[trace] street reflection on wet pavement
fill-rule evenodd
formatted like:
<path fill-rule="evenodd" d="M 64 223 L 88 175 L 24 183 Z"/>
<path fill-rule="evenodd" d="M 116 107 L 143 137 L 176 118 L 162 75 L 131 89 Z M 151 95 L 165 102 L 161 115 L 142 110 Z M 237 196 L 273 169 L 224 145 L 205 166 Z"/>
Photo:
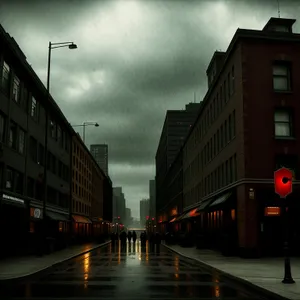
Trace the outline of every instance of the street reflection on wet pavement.
<path fill-rule="evenodd" d="M 252 291 L 246 290 L 216 272 L 212 274 L 202 265 L 173 253 L 161 245 L 159 253 L 149 248 L 147 243 L 146 248 L 141 248 L 140 244 L 127 243 L 126 247 L 121 250 L 120 243 L 110 244 L 62 264 L 55 268 L 51 269 L 49 273 L 44 275 L 39 279 L 11 287 L 1 288 L 0 299 L 73 299 L 203 299 L 266 299 Z"/>

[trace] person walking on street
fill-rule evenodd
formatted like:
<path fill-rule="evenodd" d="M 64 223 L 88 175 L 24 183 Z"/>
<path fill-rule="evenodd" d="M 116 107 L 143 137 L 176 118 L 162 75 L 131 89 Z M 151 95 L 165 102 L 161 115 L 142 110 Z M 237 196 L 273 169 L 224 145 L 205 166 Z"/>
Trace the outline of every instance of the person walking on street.
<path fill-rule="evenodd" d="M 127 236 L 125 231 L 122 231 L 120 235 L 121 245 L 122 248 L 126 247 L 126 240 Z"/>
<path fill-rule="evenodd" d="M 158 254 L 160 251 L 161 237 L 161 235 L 157 232 L 156 231 L 155 237 L 156 251 Z"/>
<path fill-rule="evenodd" d="M 130 243 L 131 243 L 132 234 L 131 231 L 129 231 L 127 236 L 129 244 Z"/>
<path fill-rule="evenodd" d="M 133 231 L 132 237 L 133 239 L 133 243 L 136 243 L 137 235 L 135 231 Z"/>

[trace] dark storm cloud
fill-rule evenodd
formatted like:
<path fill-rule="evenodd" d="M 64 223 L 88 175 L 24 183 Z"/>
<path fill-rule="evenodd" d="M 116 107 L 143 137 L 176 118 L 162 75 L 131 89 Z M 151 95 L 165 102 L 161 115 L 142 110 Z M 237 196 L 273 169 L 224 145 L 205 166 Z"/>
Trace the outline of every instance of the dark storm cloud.
<path fill-rule="evenodd" d="M 137 1 L 124 0 L 118 1 L 28 1 L 1 0 L 0 5 L 0 22 L 9 33 L 16 39 L 30 63 L 44 83 L 46 80 L 47 48 L 49 40 L 53 42 L 73 41 L 78 44 L 78 50 L 58 49 L 52 52 L 51 77 L 51 92 L 71 124 L 81 124 L 85 121 L 97 121 L 100 127 L 86 127 L 86 143 L 109 143 L 109 151 L 110 173 L 115 186 L 123 186 L 130 207 L 136 207 L 139 199 L 147 197 L 148 191 L 148 180 L 155 176 L 154 159 L 165 115 L 166 109 L 183 109 L 185 104 L 194 100 L 194 91 L 197 96 L 197 101 L 201 100 L 207 90 L 206 69 L 215 50 L 226 50 L 231 39 L 237 28 L 261 29 L 271 16 L 277 16 L 277 0 L 255 1 Z M 281 17 L 297 17 L 299 10 L 298 1 L 280 1 Z M 138 216 L 138 208 L 132 213 Z"/>

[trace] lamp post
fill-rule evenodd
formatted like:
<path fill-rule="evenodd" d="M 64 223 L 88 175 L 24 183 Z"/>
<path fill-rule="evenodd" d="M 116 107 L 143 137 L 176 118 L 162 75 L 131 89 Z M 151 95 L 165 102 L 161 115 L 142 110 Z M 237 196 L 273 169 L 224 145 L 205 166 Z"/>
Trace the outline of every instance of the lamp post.
<path fill-rule="evenodd" d="M 44 156 L 43 189 L 43 220 L 44 226 L 43 230 L 44 236 L 44 243 L 46 243 L 46 213 L 47 191 L 47 170 L 48 138 L 48 130 L 49 116 L 47 112 L 47 109 L 45 109 L 45 130 L 44 151 Z M 45 108 L 49 101 L 50 89 L 50 75 L 51 55 L 51 50 L 54 49 L 58 48 L 67 47 L 70 49 L 77 49 L 77 45 L 72 42 L 68 42 L 54 43 L 49 42 L 48 49 L 48 55 L 47 76 L 47 82 L 46 101 Z"/>
<path fill-rule="evenodd" d="M 83 141 L 85 144 L 85 127 L 88 126 L 92 126 L 99 127 L 99 124 L 96 122 L 84 122 L 83 124 L 77 125 L 70 125 L 73 127 L 83 127 Z"/>

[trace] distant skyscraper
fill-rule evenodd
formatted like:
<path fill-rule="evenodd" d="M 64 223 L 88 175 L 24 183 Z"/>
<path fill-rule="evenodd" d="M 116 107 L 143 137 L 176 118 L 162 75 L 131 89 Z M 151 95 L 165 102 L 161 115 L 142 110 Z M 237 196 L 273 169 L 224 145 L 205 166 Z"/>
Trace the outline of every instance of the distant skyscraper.
<path fill-rule="evenodd" d="M 150 217 L 150 200 L 148 199 L 144 199 L 140 201 L 140 223 L 143 227 L 144 226 L 147 219 L 147 216 Z"/>
<path fill-rule="evenodd" d="M 90 151 L 93 156 L 98 164 L 105 174 L 106 175 L 108 175 L 108 145 L 106 144 L 94 144 L 90 146 Z"/>

